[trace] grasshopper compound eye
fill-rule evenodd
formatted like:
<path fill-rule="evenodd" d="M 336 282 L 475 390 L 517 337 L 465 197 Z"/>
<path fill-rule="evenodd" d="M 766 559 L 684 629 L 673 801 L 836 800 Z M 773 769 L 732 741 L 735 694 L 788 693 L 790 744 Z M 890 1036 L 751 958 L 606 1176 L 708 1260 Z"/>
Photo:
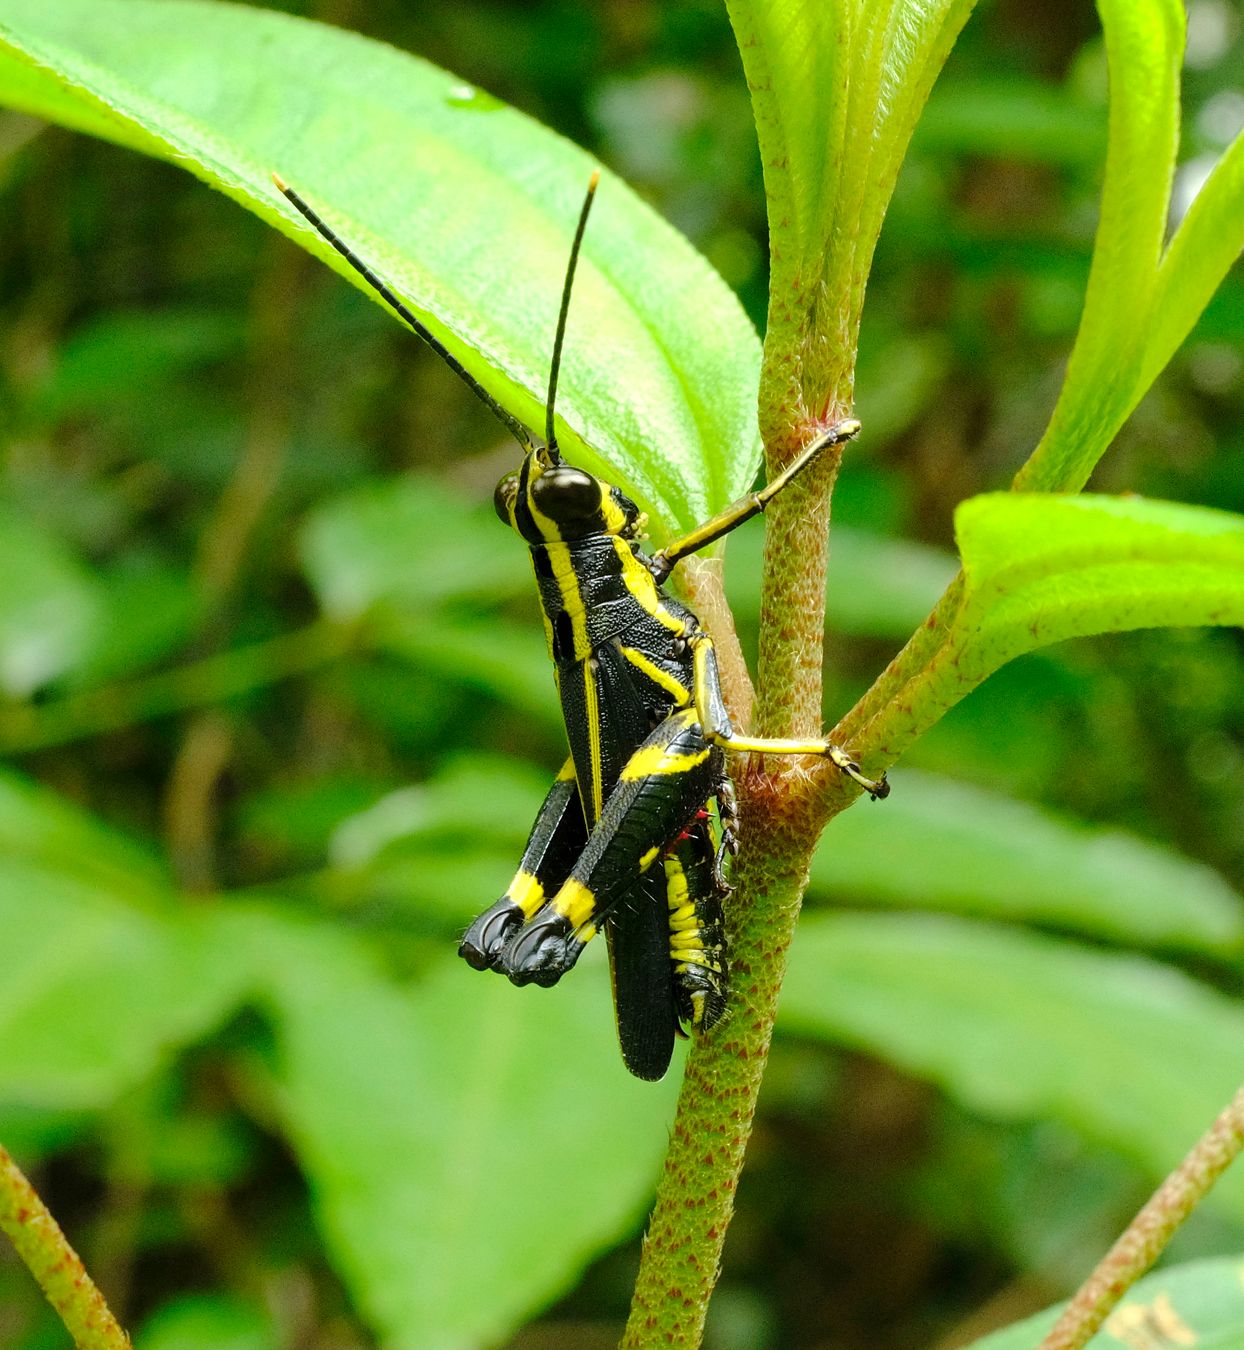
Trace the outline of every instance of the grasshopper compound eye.
<path fill-rule="evenodd" d="M 493 502 L 496 513 L 503 524 L 513 525 L 513 509 L 517 496 L 519 484 L 519 475 L 512 471 L 500 480 L 494 492 Z"/>

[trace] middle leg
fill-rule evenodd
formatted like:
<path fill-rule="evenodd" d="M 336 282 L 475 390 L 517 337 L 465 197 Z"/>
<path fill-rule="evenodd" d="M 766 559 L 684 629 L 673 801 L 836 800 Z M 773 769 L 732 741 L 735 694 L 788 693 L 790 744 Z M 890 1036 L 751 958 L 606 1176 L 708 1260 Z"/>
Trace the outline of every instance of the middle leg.
<path fill-rule="evenodd" d="M 697 629 L 686 638 L 694 654 L 694 691 L 696 712 L 703 727 L 706 740 L 727 752 L 822 756 L 828 758 L 844 773 L 862 786 L 874 801 L 889 795 L 890 787 L 884 776 L 874 780 L 863 773 L 860 765 L 840 747 L 823 738 L 791 739 L 760 738 L 740 736 L 734 730 L 722 696 L 713 643 L 707 633 Z"/>

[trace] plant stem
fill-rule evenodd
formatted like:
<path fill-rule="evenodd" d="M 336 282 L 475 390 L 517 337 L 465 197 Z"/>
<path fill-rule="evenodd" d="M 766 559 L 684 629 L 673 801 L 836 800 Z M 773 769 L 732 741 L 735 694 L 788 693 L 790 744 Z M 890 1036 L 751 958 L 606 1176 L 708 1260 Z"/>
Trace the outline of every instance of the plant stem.
<path fill-rule="evenodd" d="M 656 1346 L 699 1347 L 759 1096 L 788 955 L 806 884 L 811 853 L 828 811 L 805 766 L 774 760 L 774 774 L 756 760 L 735 767 L 742 849 L 732 876 L 736 889 L 729 908 L 731 1008 L 728 1020 L 709 1035 L 695 1040 L 689 1055 L 655 1207 L 651 1217 L 625 1337 L 624 1350 Z M 761 641 L 761 681 L 757 701 L 757 731 L 764 736 L 817 733 L 820 723 L 822 633 L 829 489 L 838 464 L 836 458 L 823 466 L 816 482 L 798 481 L 776 499 L 768 515 Z M 805 425 L 788 427 L 776 458 L 809 439 Z"/>
<path fill-rule="evenodd" d="M 696 1039 L 689 1054 L 667 1156 L 644 1246 L 629 1320 L 621 1345 L 624 1350 L 700 1346 L 710 1297 L 719 1273 L 723 1247 L 766 1062 L 781 983 L 806 881 L 807 846 L 801 826 L 775 819 L 752 792 L 740 800 L 742 833 L 764 841 L 741 856 L 735 874 L 739 918 L 731 933 L 731 1012 L 728 1020 L 711 1035 Z"/>
<path fill-rule="evenodd" d="M 1078 1350 L 1090 1340 L 1131 1285 L 1150 1268 L 1172 1237 L 1244 1147 L 1244 1091 L 1243 1087 L 1179 1166 L 1155 1192 L 1074 1297 L 1038 1350 Z"/>
<path fill-rule="evenodd" d="M 6 1150 L 0 1145 L 0 1228 L 7 1234 L 73 1338 L 78 1350 L 128 1350 L 131 1341 L 112 1315 L 104 1299 L 49 1211 Z"/>

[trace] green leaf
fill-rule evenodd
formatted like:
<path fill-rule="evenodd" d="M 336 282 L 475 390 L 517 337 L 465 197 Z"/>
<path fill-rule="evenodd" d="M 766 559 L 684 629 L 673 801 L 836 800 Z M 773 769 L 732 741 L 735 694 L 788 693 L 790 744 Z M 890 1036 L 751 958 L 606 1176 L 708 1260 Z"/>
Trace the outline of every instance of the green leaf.
<path fill-rule="evenodd" d="M 517 759 L 477 752 L 455 759 L 433 780 L 397 789 L 373 800 L 368 807 L 341 820 L 328 843 L 331 870 L 314 879 L 316 890 L 335 905 L 384 902 L 387 908 L 407 914 L 425 930 L 432 920 L 444 932 L 462 932 L 464 894 L 491 898 L 500 895 L 512 876 L 532 822 L 553 776 Z M 487 803 L 487 830 L 481 831 L 481 803 Z"/>
<path fill-rule="evenodd" d="M 328 616 L 341 621 L 356 620 L 378 610 L 401 613 L 427 624 L 430 610 L 450 600 L 498 601 L 533 590 L 530 564 L 523 543 L 498 521 L 490 505 L 481 509 L 429 476 L 372 483 L 322 504 L 307 518 L 301 533 L 300 550 L 306 572 Z"/>
<path fill-rule="evenodd" d="M 817 0 L 728 0 L 727 6 L 751 92 L 764 169 L 770 231 L 772 308 L 765 355 L 766 387 L 773 381 L 772 398 L 781 399 L 793 360 L 802 371 L 802 398 L 815 413 L 827 395 L 840 340 L 829 329 L 844 322 L 853 342 L 876 240 L 911 134 L 936 77 L 973 6 L 973 0 L 856 0 L 830 5 Z"/>
<path fill-rule="evenodd" d="M 1135 1350 L 1138 1345 L 1194 1346 L 1199 1350 L 1237 1350 L 1244 1341 L 1244 1261 L 1239 1257 L 1222 1257 L 1161 1269 L 1142 1279 L 1129 1291 L 1091 1343 L 1093 1350 Z M 1061 1305 L 973 1342 L 970 1350 L 1032 1350 L 1052 1327 L 1062 1309 Z"/>
<path fill-rule="evenodd" d="M 1128 1157 L 1156 1179 L 1170 1172 L 1239 1087 L 1239 1047 L 1244 1041 L 1244 1006 L 1155 961 L 1088 950 L 1068 942 L 949 917 L 841 914 L 809 916 L 802 922 L 781 1000 L 781 1027 L 870 1051 L 939 1086 L 972 1111 L 1001 1120 L 1057 1119 Z M 1209 1199 L 1238 1221 L 1244 1218 L 1244 1174 L 1229 1173 Z"/>
<path fill-rule="evenodd" d="M 463 756 L 447 765 L 434 780 L 397 789 L 378 798 L 366 809 L 346 817 L 333 832 L 329 854 L 336 866 L 358 867 L 370 864 L 391 851 L 416 841 L 441 840 L 458 846 L 479 841 L 480 804 L 488 803 L 488 844 L 503 843 L 521 850 L 532 820 L 550 786 L 548 778 L 523 760 L 481 753 Z"/>
<path fill-rule="evenodd" d="M 280 1344 L 280 1338 L 267 1311 L 255 1304 L 243 1301 L 229 1294 L 194 1294 L 177 1298 L 161 1306 L 144 1324 L 135 1341 L 135 1350 L 275 1350 Z"/>
<path fill-rule="evenodd" d="M 564 747 L 564 723 L 543 634 L 536 621 L 523 624 L 487 616 L 464 620 L 444 618 L 433 626 L 409 622 L 387 625 L 379 636 L 384 649 L 427 672 L 475 689 L 522 712 Z"/>
<path fill-rule="evenodd" d="M 171 310 L 117 310 L 91 319 L 69 337 L 59 351 L 56 365 L 34 395 L 33 406 L 39 418 L 48 421 L 85 412 L 97 416 L 101 411 L 153 398 L 167 399 L 169 384 L 195 367 L 244 350 L 245 332 L 237 316 L 200 307 Z"/>
<path fill-rule="evenodd" d="M 1046 495 L 1013 493 L 984 494 L 963 502 L 956 511 L 956 531 L 965 570 L 936 616 L 940 623 L 919 630 L 921 669 L 899 686 L 888 688 L 885 716 L 873 720 L 878 741 L 892 757 L 1003 664 L 1037 648 L 1074 637 L 1158 626 L 1244 626 L 1244 517 L 1210 509 L 1128 497 Z"/>
<path fill-rule="evenodd" d="M 1035 806 L 947 779 L 908 770 L 883 810 L 857 809 L 836 817 L 812 863 L 810 895 L 958 912 L 1008 920 L 1047 923 L 1112 939 L 1226 955 L 1238 952 L 1244 942 L 1244 900 L 1212 869 L 1122 831 L 1091 828 Z"/>
<path fill-rule="evenodd" d="M 116 893 L 150 900 L 167 887 L 167 876 L 154 857 L 89 814 L 73 806 L 60 794 L 10 771 L 0 769 L 0 856 L 6 859 L 20 859 L 113 889 Z"/>
<path fill-rule="evenodd" d="M 384 976 L 356 939 L 338 930 L 286 921 L 273 911 L 253 910 L 221 915 L 220 940 L 261 955 L 280 1044 L 279 1099 L 295 1147 L 311 1181 L 321 1222 L 341 1273 L 385 1345 L 395 1347 L 472 1347 L 496 1341 L 571 1285 L 588 1260 L 634 1228 L 649 1197 L 666 1141 L 677 1075 L 657 1089 L 628 1078 L 614 1044 L 606 974 L 592 958 L 554 990 L 515 989 L 502 979 L 473 972 L 453 958 L 438 962 L 414 988 L 402 988 Z"/>
<path fill-rule="evenodd" d="M 1179 135 L 1179 76 L 1184 44 L 1185 16 L 1180 0 L 1099 0 L 1098 7 L 1104 28 L 1110 83 L 1108 150 L 1100 218 L 1081 323 L 1058 401 L 1042 440 L 1015 480 L 1018 488 L 1035 491 L 1078 491 L 1149 384 L 1141 377 L 1155 309 L 1155 289 L 1162 252 Z"/>
<path fill-rule="evenodd" d="M 92 643 L 67 681 L 73 688 L 96 685 L 146 669 L 184 645 L 194 633 L 196 621 L 202 617 L 203 598 L 188 572 L 169 566 L 152 557 L 139 554 L 98 578 L 101 615 Z"/>
<path fill-rule="evenodd" d="M 1152 322 L 1146 326 L 1143 362 L 1139 381 L 1141 392 L 1147 389 L 1186 337 L 1244 248 L 1244 133 L 1240 134 L 1224 153 L 1183 218 L 1163 258 L 1154 289 Z"/>
<path fill-rule="evenodd" d="M 183 165 L 281 229 L 359 284 L 343 260 L 308 230 L 269 181 L 275 168 L 386 276 L 444 342 L 508 409 L 533 428 L 541 428 L 554 326 L 571 234 L 592 165 L 587 155 L 529 119 L 425 62 L 342 30 L 259 9 L 187 0 L 174 6 L 154 0 L 7 0 L 0 26 L 0 98 L 14 106 L 125 142 Z M 653 514 L 654 535 L 690 526 L 746 488 L 760 457 L 755 423 L 758 342 L 734 295 L 689 244 L 613 176 L 604 176 L 577 279 L 559 395 L 565 450 L 584 467 L 620 479 Z"/>
<path fill-rule="evenodd" d="M 0 504 L 0 551 L 6 559 L 4 585 L 0 590 L 0 690 L 22 698 L 75 667 L 88 654 L 98 635 L 101 621 L 102 599 L 96 581 L 59 540 Z"/>
<path fill-rule="evenodd" d="M 1074 498 L 1002 493 L 980 495 L 961 504 L 954 517 L 968 591 L 950 644 L 956 650 L 960 678 L 992 670 L 1025 651 L 1076 636 L 1154 626 L 1244 624 L 1244 518 L 1211 509 L 1126 497 L 1083 496 Z"/>
<path fill-rule="evenodd" d="M 49 1109 L 101 1108 L 155 1070 L 173 1049 L 213 1028 L 239 999 L 245 972 L 228 949 L 205 941 L 199 923 L 136 910 L 110 888 L 11 858 L 0 869 L 0 929 L 5 935 L 0 969 L 0 1103 Z"/>

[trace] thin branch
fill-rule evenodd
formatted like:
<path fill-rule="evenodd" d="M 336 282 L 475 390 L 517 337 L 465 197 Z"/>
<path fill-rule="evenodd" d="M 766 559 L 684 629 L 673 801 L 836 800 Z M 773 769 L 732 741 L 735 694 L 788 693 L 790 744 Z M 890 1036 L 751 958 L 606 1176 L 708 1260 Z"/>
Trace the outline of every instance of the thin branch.
<path fill-rule="evenodd" d="M 1153 1195 L 1070 1302 L 1038 1350 L 1080 1350 L 1097 1331 L 1129 1288 L 1150 1268 L 1177 1231 L 1244 1147 L 1244 1087 L 1234 1098 L 1184 1160 Z"/>
<path fill-rule="evenodd" d="M 42 705 L 13 705 L 0 709 L 0 754 L 25 753 L 107 733 L 176 712 L 213 705 L 333 662 L 358 643 L 357 630 L 319 619 L 300 630 L 210 656 L 168 671 L 160 672 L 117 685 L 82 691 Z"/>
<path fill-rule="evenodd" d="M 6 1150 L 0 1145 L 0 1225 L 70 1333 L 78 1350 L 129 1350 L 130 1340 L 113 1315 L 56 1221 Z"/>

